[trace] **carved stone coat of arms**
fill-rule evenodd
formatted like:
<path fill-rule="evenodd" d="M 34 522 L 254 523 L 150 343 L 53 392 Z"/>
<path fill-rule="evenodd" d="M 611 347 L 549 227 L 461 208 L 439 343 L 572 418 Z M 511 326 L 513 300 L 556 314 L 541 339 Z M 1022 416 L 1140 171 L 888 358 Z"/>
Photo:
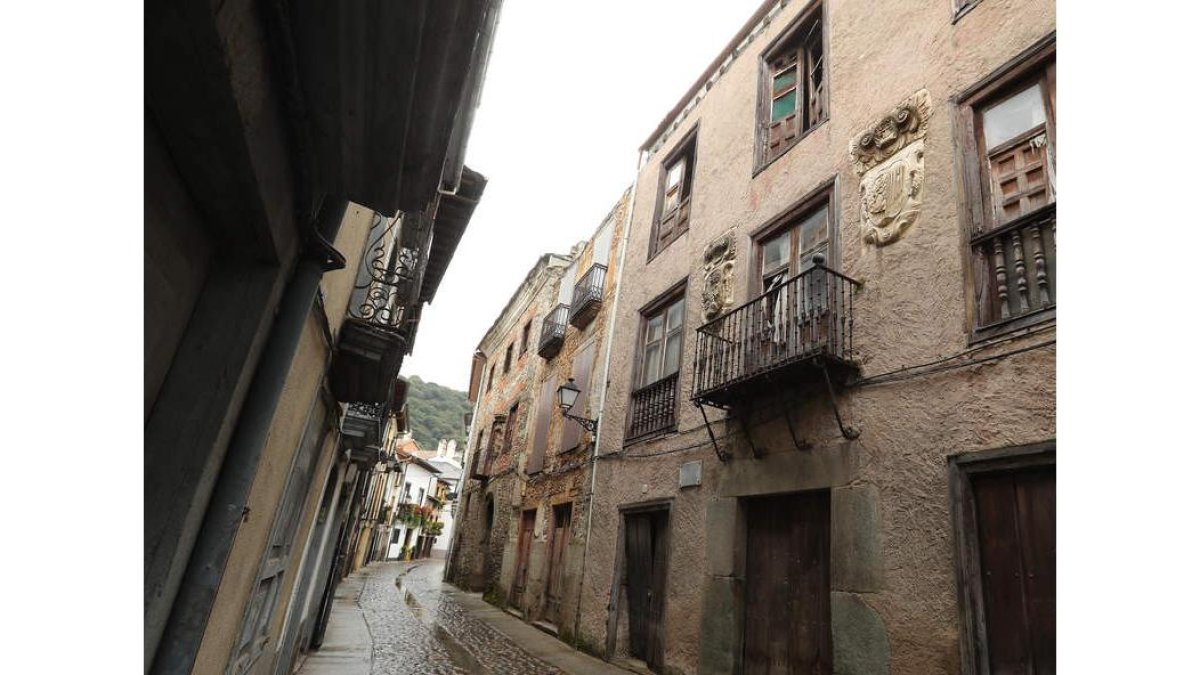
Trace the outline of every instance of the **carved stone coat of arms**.
<path fill-rule="evenodd" d="M 916 221 L 920 209 L 924 176 L 924 139 L 927 129 L 931 104 L 928 90 L 920 90 L 851 141 L 850 154 L 860 179 L 860 214 L 863 239 L 868 243 L 882 247 L 895 241 Z"/>

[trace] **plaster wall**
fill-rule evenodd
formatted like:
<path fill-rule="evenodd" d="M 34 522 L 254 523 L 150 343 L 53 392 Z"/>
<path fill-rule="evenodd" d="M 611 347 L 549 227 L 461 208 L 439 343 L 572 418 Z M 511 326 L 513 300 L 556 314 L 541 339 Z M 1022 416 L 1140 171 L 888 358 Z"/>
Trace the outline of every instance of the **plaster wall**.
<path fill-rule="evenodd" d="M 744 432 L 710 410 L 719 444 L 734 459 L 718 462 L 698 410 L 690 404 L 695 329 L 701 324 L 702 253 L 707 245 L 732 227 L 736 246 L 733 306 L 750 300 L 753 257 L 750 233 L 825 184 L 834 185 L 830 266 L 864 283 L 855 297 L 854 335 L 855 355 L 865 377 L 962 353 L 969 348 L 966 275 L 951 121 L 952 99 L 1055 29 L 1054 3 L 1046 0 L 985 0 L 954 24 L 950 4 L 941 0 L 827 1 L 829 117 L 780 158 L 755 176 L 753 155 L 760 54 L 809 4 L 792 1 L 735 60 L 676 129 L 646 158 L 640 171 L 616 325 L 605 419 L 626 420 L 641 308 L 683 278 L 687 280 L 685 330 L 676 434 L 626 445 L 623 423 L 606 423 L 601 440 L 591 550 L 585 572 L 581 634 L 589 643 L 604 644 L 611 636 L 609 606 L 619 570 L 619 507 L 655 499 L 672 501 L 665 626 L 666 672 L 736 672 L 739 667 L 740 534 L 745 524 L 736 504 L 741 496 L 830 488 L 832 508 L 835 673 L 929 674 L 959 673 L 958 624 L 946 464 L 949 455 L 1052 439 L 1055 435 L 1055 358 L 1053 326 L 978 349 L 975 359 L 1027 347 L 1030 351 L 955 370 L 844 390 L 835 399 L 843 418 L 862 435 L 852 442 L 841 436 L 822 388 L 813 387 L 757 405 L 750 433 L 763 458 L 753 457 Z M 925 192 L 918 219 L 897 242 L 882 248 L 863 242 L 859 226 L 859 180 L 848 153 L 850 141 L 918 90 L 927 89 L 933 102 L 925 146 Z M 690 229 L 651 260 L 648 254 L 663 158 L 698 124 Z M 701 487 L 678 488 L 679 465 L 703 461 Z M 872 647 L 870 658 L 854 661 L 842 646 L 851 636 Z M 798 439 L 810 446 L 799 450 L 782 418 L 790 412 Z"/>
<path fill-rule="evenodd" d="M 321 284 L 326 313 L 319 313 L 314 305 L 287 377 L 248 500 L 248 510 L 236 535 L 193 671 L 197 673 L 223 672 L 240 630 L 280 499 L 285 489 L 290 467 L 305 429 L 308 413 L 321 414 L 321 403 L 314 408 L 331 350 L 322 323 L 328 323 L 333 331 L 340 326 L 353 285 L 354 274 L 362 255 L 373 212 L 351 202 L 343 219 L 335 245 L 347 258 L 346 268 L 325 273 Z M 306 490 L 305 505 L 272 621 L 269 644 L 260 662 L 270 664 L 286 611 L 309 538 L 326 477 L 336 452 L 335 435 L 330 434 L 322 444 L 316 469 Z M 330 410 L 331 422 L 336 422 L 337 410 Z"/>

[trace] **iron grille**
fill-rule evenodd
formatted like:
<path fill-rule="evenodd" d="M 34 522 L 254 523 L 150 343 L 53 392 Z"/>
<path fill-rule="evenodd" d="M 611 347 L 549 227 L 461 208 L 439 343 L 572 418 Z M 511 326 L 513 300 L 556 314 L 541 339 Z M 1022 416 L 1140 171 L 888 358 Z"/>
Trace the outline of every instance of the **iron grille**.
<path fill-rule="evenodd" d="M 676 408 L 678 373 L 675 373 L 634 391 L 631 398 L 630 424 L 628 438 L 632 440 L 652 434 L 673 429 L 676 424 Z"/>

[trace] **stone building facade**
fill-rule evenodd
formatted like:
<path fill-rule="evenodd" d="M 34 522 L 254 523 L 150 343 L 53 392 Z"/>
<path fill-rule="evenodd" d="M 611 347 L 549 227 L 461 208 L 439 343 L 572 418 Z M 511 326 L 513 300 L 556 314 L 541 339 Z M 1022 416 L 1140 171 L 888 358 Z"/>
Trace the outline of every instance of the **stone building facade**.
<path fill-rule="evenodd" d="M 457 577 L 473 587 L 487 589 L 492 601 L 512 608 L 570 641 L 577 625 L 579 589 L 585 552 L 592 458 L 596 449 L 592 430 L 564 416 L 558 405 L 558 387 L 571 383 L 581 391 L 569 413 L 584 420 L 595 419 L 601 409 L 605 378 L 604 367 L 616 298 L 619 245 L 626 227 L 630 194 L 627 190 L 590 238 L 576 246 L 569 257 L 553 257 L 561 264 L 543 276 L 547 258 L 539 262 L 515 297 L 537 298 L 513 314 L 519 321 L 506 320 L 508 309 L 481 345 L 482 390 L 471 431 L 470 475 L 480 481 L 468 483 L 465 515 L 458 525 L 461 536 L 455 559 Z M 522 345 L 526 325 L 530 325 L 530 353 L 519 352 L 523 370 L 501 375 L 509 344 Z M 482 585 L 473 582 L 462 570 L 486 569 Z M 488 388 L 493 362 L 499 365 L 491 392 Z M 492 445 L 488 439 L 507 438 L 511 433 L 511 444 Z M 490 503 L 493 535 L 486 535 Z M 472 544 L 481 541 L 489 542 L 485 552 Z"/>
<path fill-rule="evenodd" d="M 540 321 L 556 304 L 561 279 L 571 261 L 568 255 L 545 254 L 537 262 L 480 343 L 473 361 L 468 397 L 474 403 L 461 500 L 462 509 L 447 571 L 448 578 L 460 587 L 478 591 L 493 592 L 501 586 L 501 565 L 514 511 L 519 505 L 519 494 L 514 498 L 518 462 L 529 439 L 527 430 L 520 420 L 527 418 L 536 393 L 531 390 L 541 368 L 537 354 Z M 512 437 L 505 439 L 505 429 L 512 429 Z M 515 406 L 513 423 L 507 422 Z"/>
<path fill-rule="evenodd" d="M 765 3 L 642 146 L 607 378 L 578 642 L 608 659 L 639 661 L 657 673 L 793 672 L 913 675 L 1002 672 L 1018 667 L 1054 672 L 1055 233 L 1054 1 L 826 0 Z"/>

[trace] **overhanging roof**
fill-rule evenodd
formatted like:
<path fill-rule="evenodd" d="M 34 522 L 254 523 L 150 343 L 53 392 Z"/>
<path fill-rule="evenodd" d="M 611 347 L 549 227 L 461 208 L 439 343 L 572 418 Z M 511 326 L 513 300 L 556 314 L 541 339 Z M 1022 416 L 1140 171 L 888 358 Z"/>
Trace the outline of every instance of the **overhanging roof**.
<path fill-rule="evenodd" d="M 419 297 L 421 302 L 431 302 L 436 292 L 486 186 L 487 180 L 484 176 L 464 166 L 458 191 L 452 194 L 443 194 L 434 221 L 432 242 Z"/>

